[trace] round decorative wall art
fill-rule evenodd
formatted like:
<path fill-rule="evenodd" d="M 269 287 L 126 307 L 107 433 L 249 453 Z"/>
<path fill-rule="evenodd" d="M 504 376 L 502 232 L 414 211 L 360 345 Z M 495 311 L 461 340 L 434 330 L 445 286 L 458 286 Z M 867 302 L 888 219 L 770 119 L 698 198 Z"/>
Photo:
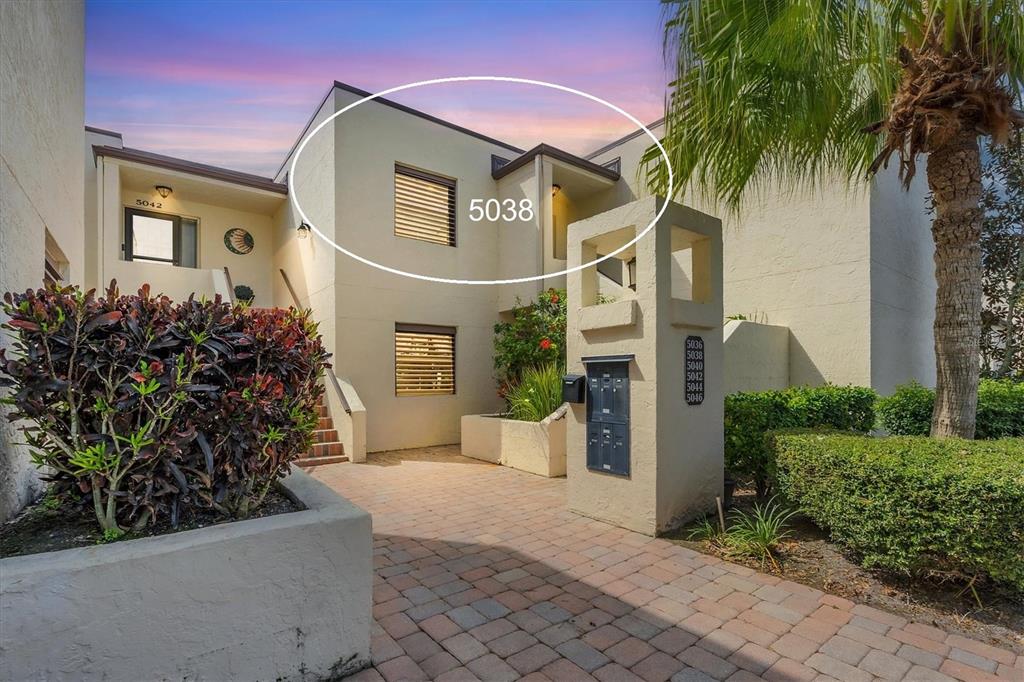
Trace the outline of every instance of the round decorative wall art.
<path fill-rule="evenodd" d="M 224 243 L 230 252 L 240 255 L 245 255 L 251 253 L 254 247 L 254 238 L 247 230 L 240 228 L 233 228 L 226 231 L 224 235 Z"/>

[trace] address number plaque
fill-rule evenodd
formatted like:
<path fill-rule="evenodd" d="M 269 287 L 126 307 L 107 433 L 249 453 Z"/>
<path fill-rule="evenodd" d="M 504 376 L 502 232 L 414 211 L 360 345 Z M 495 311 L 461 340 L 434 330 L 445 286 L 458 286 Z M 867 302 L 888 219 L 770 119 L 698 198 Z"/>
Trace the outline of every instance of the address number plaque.
<path fill-rule="evenodd" d="M 686 401 L 688 405 L 701 405 L 704 399 L 705 385 L 704 375 L 705 367 L 704 342 L 702 337 L 696 336 L 687 336 L 685 343 L 685 387 Z"/>

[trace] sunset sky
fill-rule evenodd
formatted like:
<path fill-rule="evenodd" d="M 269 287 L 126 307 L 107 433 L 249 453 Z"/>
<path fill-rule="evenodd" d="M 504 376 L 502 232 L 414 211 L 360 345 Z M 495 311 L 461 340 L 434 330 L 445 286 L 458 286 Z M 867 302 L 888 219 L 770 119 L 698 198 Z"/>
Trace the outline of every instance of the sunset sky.
<path fill-rule="evenodd" d="M 123 133 L 125 145 L 250 172 L 272 174 L 335 79 L 373 92 L 416 80 L 469 75 L 499 75 L 545 80 L 590 92 L 625 109 L 646 123 L 660 117 L 668 78 L 661 52 L 660 6 L 655 0 L 618 2 L 122 2 L 88 0 L 86 22 L 86 123 Z M 393 95 L 395 100 L 525 148 L 543 141 L 581 154 L 636 127 L 608 108 L 571 95 L 524 85 L 468 83 L 426 87 Z"/>

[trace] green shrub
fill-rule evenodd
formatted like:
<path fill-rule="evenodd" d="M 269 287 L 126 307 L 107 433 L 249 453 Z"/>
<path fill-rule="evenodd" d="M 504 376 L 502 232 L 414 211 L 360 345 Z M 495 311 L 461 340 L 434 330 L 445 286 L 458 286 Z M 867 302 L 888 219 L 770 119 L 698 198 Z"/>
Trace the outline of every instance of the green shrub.
<path fill-rule="evenodd" d="M 1024 383 L 1008 380 L 982 379 L 979 385 L 976 430 L 976 439 L 988 439 L 1024 436 Z M 876 409 L 880 425 L 894 435 L 916 435 L 923 436 L 929 434 L 934 400 L 934 391 L 915 383 L 899 386 L 891 396 L 879 399 Z"/>
<path fill-rule="evenodd" d="M 925 436 L 929 434 L 934 401 L 934 391 L 915 382 L 897 387 L 892 395 L 879 398 L 876 405 L 876 413 L 880 425 L 894 435 L 902 435 Z"/>
<path fill-rule="evenodd" d="M 984 575 L 1024 591 L 1024 439 L 973 441 L 911 437 L 875 438 L 845 434 L 775 433 L 768 440 L 776 454 L 779 487 L 783 493 L 843 545 L 857 553 L 866 567 L 878 567 L 904 572 L 953 571 L 968 577 Z"/>
<path fill-rule="evenodd" d="M 310 448 L 323 388 L 320 381 L 328 356 L 307 311 L 255 309 L 190 298 L 178 304 L 143 287 L 137 295 L 120 295 L 113 282 L 103 298 L 74 287 L 54 287 L 5 296 L 3 310 L 12 318 L 3 327 L 14 336 L 11 349 L 0 349 L 0 386 L 7 387 L 11 419 L 18 420 L 34 462 L 54 484 L 54 492 L 71 499 L 84 513 L 93 513 L 108 540 L 159 519 L 177 525 L 180 517 L 202 508 L 242 517 L 259 505 L 274 482 L 288 472 L 291 461 Z"/>
<path fill-rule="evenodd" d="M 766 497 L 771 489 L 775 466 L 773 451 L 766 445 L 765 436 L 768 431 L 787 428 L 819 427 L 866 432 L 870 430 L 874 422 L 873 406 L 877 396 L 873 390 L 868 388 L 826 385 L 818 387 L 795 387 L 779 391 L 743 392 L 728 395 L 725 399 L 725 462 L 731 475 L 749 479 L 754 483 L 759 497 Z"/>
<path fill-rule="evenodd" d="M 561 389 L 563 368 L 556 364 L 550 363 L 537 368 L 528 368 L 522 374 L 520 382 L 513 387 L 506 397 L 509 407 L 509 414 L 512 419 L 537 422 L 542 421 L 557 409 L 563 403 Z"/>

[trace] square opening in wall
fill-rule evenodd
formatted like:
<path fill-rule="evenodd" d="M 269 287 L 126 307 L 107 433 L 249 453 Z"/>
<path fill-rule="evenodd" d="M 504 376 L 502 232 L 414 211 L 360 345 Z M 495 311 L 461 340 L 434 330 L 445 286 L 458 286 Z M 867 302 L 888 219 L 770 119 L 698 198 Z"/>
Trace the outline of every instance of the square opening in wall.
<path fill-rule="evenodd" d="M 635 244 L 611 257 L 583 270 L 582 303 L 585 307 L 633 297 L 636 288 L 638 277 Z M 636 226 L 630 226 L 589 238 L 582 242 L 582 262 L 590 262 L 614 252 L 634 239 L 636 235 Z"/>
<path fill-rule="evenodd" d="M 700 303 L 709 302 L 711 295 L 711 241 L 708 237 L 674 225 L 671 229 L 671 292 L 672 298 Z"/>

